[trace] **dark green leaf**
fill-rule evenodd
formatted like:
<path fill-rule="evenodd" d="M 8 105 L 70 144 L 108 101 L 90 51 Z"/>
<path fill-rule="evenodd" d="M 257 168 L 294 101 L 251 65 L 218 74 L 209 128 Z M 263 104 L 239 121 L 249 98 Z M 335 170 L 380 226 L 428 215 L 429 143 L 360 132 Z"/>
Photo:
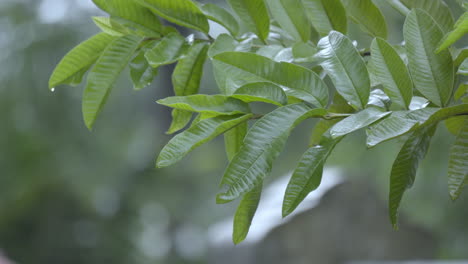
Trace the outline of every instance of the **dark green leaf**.
<path fill-rule="evenodd" d="M 270 23 L 268 12 L 264 2 L 264 0 L 228 0 L 228 2 L 234 11 L 248 28 L 250 30 L 254 33 L 264 42 L 267 38 L 269 33 Z"/>
<path fill-rule="evenodd" d="M 400 1 L 408 7 L 408 8 L 413 9 L 418 8 L 423 10 L 429 14 L 441 28 L 444 34 L 452 30 L 454 22 L 452 15 L 449 8 L 443 0 L 402 0 Z"/>
<path fill-rule="evenodd" d="M 378 7 L 370 0 L 342 0 L 348 14 L 351 19 L 361 26 L 362 30 L 374 37 L 380 37 L 386 40 L 387 36 L 387 26 L 384 17 Z"/>
<path fill-rule="evenodd" d="M 138 47 L 143 38 L 132 35 L 128 35 L 116 39 L 109 44 L 97 61 L 87 78 L 87 84 L 83 95 L 82 106 L 84 120 L 87 127 L 91 129 L 98 115 L 106 101 L 115 82 L 122 71 L 130 61 L 135 51 Z"/>
<path fill-rule="evenodd" d="M 218 67 L 229 74 L 229 78 L 227 78 L 223 81 L 217 79 L 219 85 L 224 83 L 225 87 L 220 87 L 221 90 L 232 91 L 231 94 L 238 88 L 248 83 L 257 82 L 271 82 L 283 88 L 288 96 L 293 96 L 318 106 L 325 107 L 328 102 L 328 88 L 318 75 L 311 71 L 303 67 L 289 63 L 283 62 L 279 63 L 258 55 L 248 53 L 236 52 L 225 52 L 214 57 L 214 66 Z"/>
<path fill-rule="evenodd" d="M 233 128 L 229 130 L 224 134 L 226 153 L 229 161 L 231 161 L 241 148 L 243 144 L 243 142 L 248 130 L 248 123 L 244 122 Z"/>
<path fill-rule="evenodd" d="M 392 47 L 392 46 L 382 39 L 376 38 L 372 43 L 371 50 L 373 65 L 373 73 L 375 74 L 376 78 L 383 86 L 387 95 L 389 96 L 392 102 L 404 109 L 408 109 L 413 93 L 413 84 L 408 70 L 405 64 L 396 51 Z"/>
<path fill-rule="evenodd" d="M 205 33 L 209 33 L 209 26 L 207 18 L 198 7 L 195 3 L 190 0 L 137 0 L 135 1 L 146 7 L 156 14 L 169 21 L 179 25 L 201 31 Z"/>
<path fill-rule="evenodd" d="M 464 186 L 468 185 L 468 119 L 465 119 L 463 125 L 458 134 L 455 141 L 451 147 L 449 163 L 448 176 L 448 183 L 451 196 L 454 200 L 458 198 Z"/>
<path fill-rule="evenodd" d="M 152 67 L 156 68 L 160 66 L 170 64 L 176 62 L 180 57 L 185 50 L 187 45 L 184 38 L 180 34 L 176 33 L 171 33 L 166 36 L 151 49 L 146 52 L 145 56 L 149 63 Z"/>
<path fill-rule="evenodd" d="M 292 54 L 295 62 L 301 63 L 304 62 L 310 62 L 315 61 L 314 56 L 317 52 L 317 48 L 309 43 L 297 42 L 292 47 Z"/>
<path fill-rule="evenodd" d="M 438 106 L 446 106 L 449 101 L 451 95 L 454 79 L 454 73 L 451 55 L 448 51 L 443 51 L 438 54 L 434 52 L 438 46 L 438 44 L 443 35 L 439 27 L 434 26 L 435 22 L 426 12 L 419 9 L 413 9 L 406 19 L 403 31 L 404 36 L 408 53 L 409 65 L 409 69 L 415 86 L 425 97 Z"/>
<path fill-rule="evenodd" d="M 226 10 L 214 4 L 205 4 L 200 7 L 203 13 L 211 20 L 221 25 L 227 29 L 233 36 L 237 36 L 239 31 L 239 25 L 236 19 Z"/>
<path fill-rule="evenodd" d="M 266 82 L 260 82 L 254 83 L 247 84 L 237 89 L 235 93 L 231 96 L 242 101 L 247 102 L 262 102 L 274 104 L 280 106 L 287 104 L 287 96 L 280 87 L 274 84 Z"/>
<path fill-rule="evenodd" d="M 338 138 L 370 125 L 383 118 L 388 116 L 392 112 L 386 112 L 376 107 L 369 107 L 344 119 L 333 126 L 330 131 L 331 138 Z"/>
<path fill-rule="evenodd" d="M 330 31 L 335 30 L 341 32 L 345 34 L 347 30 L 347 25 L 346 12 L 340 0 L 302 0 L 307 15 L 309 19 L 318 32 L 322 37 L 328 35 Z"/>
<path fill-rule="evenodd" d="M 228 186 L 228 190 L 217 195 L 217 203 L 224 203 L 235 199 L 250 191 L 260 184 L 265 176 L 270 172 L 273 162 L 282 150 L 291 131 L 294 127 L 308 117 L 317 116 L 324 116 L 327 112 L 323 109 L 311 109 L 304 104 L 294 104 L 278 108 L 257 121 L 249 131 L 245 139 L 241 149 L 228 166 L 223 177 L 221 184 Z"/>
<path fill-rule="evenodd" d="M 398 211 L 404 192 L 412 186 L 414 182 L 419 162 L 423 159 L 427 152 L 432 137 L 435 131 L 436 125 L 417 130 L 413 133 L 405 143 L 399 153 L 392 167 L 390 179 L 389 210 L 391 221 L 396 230 L 398 227 Z"/>
<path fill-rule="evenodd" d="M 195 94 L 197 95 L 182 96 L 178 96 L 168 97 L 164 99 L 158 100 L 157 103 L 177 109 L 195 112 L 198 112 L 216 115 L 232 115 L 250 112 L 249 108 L 247 104 L 239 100 L 222 95 L 211 95 Z"/>
<path fill-rule="evenodd" d="M 238 244 L 243 241 L 246 237 L 250 228 L 251 223 L 257 209 L 260 200 L 263 184 L 261 181 L 255 188 L 245 194 L 239 205 L 237 209 L 234 217 L 233 228 L 233 240 L 234 244 Z"/>
<path fill-rule="evenodd" d="M 104 33 L 100 33 L 81 43 L 66 54 L 53 71 L 49 81 L 49 88 L 52 89 L 61 84 L 75 84 L 81 82 L 81 78 L 86 71 L 91 67 L 107 46 L 115 37 L 109 35 Z M 77 74 L 78 78 L 74 78 Z"/>
<path fill-rule="evenodd" d="M 252 117 L 251 113 L 246 115 L 224 116 L 219 116 L 202 120 L 197 123 L 193 126 L 172 138 L 169 142 L 163 149 L 159 155 L 156 164 L 157 167 L 167 167 L 177 162 L 194 149 L 199 146 L 209 141 L 228 130 L 246 121 Z"/>
<path fill-rule="evenodd" d="M 455 25 L 453 30 L 446 34 L 437 50 L 437 53 L 447 48 L 463 37 L 465 35 L 468 33 L 468 12 L 465 12 L 457 21 Z"/>
<path fill-rule="evenodd" d="M 301 41 L 307 42 L 310 38 L 311 28 L 308 20 L 304 12 L 304 9 L 300 1 L 296 0 L 266 0 L 272 15 L 276 22 L 297 41 Z"/>
<path fill-rule="evenodd" d="M 328 36 L 321 39 L 318 44 L 319 51 L 316 56 L 321 60 L 321 65 L 331 78 L 337 90 L 351 105 L 357 109 L 363 109 L 366 105 L 368 101 L 370 93 L 370 82 L 369 77 L 365 63 L 357 50 L 353 45 L 350 39 L 339 32 L 333 31 Z"/>

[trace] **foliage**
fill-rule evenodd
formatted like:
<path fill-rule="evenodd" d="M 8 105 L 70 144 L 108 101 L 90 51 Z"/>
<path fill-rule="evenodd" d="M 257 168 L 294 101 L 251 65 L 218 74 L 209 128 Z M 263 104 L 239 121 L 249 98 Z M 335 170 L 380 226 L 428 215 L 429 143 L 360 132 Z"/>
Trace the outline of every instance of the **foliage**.
<path fill-rule="evenodd" d="M 320 185 L 323 167 L 334 147 L 349 133 L 366 127 L 368 148 L 397 137 L 405 142 L 393 164 L 390 179 L 389 209 L 391 221 L 396 229 L 398 209 L 404 193 L 414 182 L 418 165 L 427 153 L 433 133 L 441 122 L 457 135 L 450 156 L 448 179 L 452 199 L 456 199 L 468 181 L 467 129 L 468 101 L 466 84 L 462 81 L 467 72 L 467 49 L 459 50 L 452 46 L 467 33 L 467 11 L 455 22 L 444 0 L 388 0 L 387 3 L 406 17 L 403 29 L 404 44 L 392 44 L 387 41 L 388 30 L 383 12 L 370 0 L 228 0 L 233 13 L 213 4 L 202 5 L 190 0 L 94 0 L 95 4 L 111 16 L 93 19 L 103 32 L 80 44 L 65 56 L 54 71 L 50 80 L 50 89 L 62 84 L 75 84 L 80 82 L 85 72 L 89 70 L 83 97 L 83 114 L 86 125 L 91 129 L 117 78 L 126 66 L 130 65 L 131 78 L 137 90 L 149 85 L 162 65 L 178 63 L 172 77 L 176 96 L 163 99 L 157 102 L 172 108 L 173 122 L 168 132 L 173 133 L 184 128 L 196 114 L 189 128 L 174 137 L 161 152 L 157 161 L 158 168 L 172 165 L 198 146 L 224 133 L 226 149 L 230 162 L 221 181 L 223 189 L 217 196 L 218 203 L 225 203 L 243 197 L 234 219 L 234 242 L 239 243 L 245 238 L 260 199 L 263 182 L 295 126 L 307 119 L 314 118 L 321 119 L 314 130 L 311 145 L 300 160 L 290 180 L 284 197 L 283 216 L 290 214 L 306 196 Z M 214 75 L 220 91 L 218 95 L 199 94 L 203 65 L 208 57 L 213 66 Z M 360 26 L 362 32 L 374 38 L 370 47 L 359 50 L 347 34 L 348 23 L 345 16 Z M 253 102 L 268 103 L 278 107 L 267 114 L 253 113 L 248 104 Z M 209 20 L 219 23 L 230 33 L 213 38 L 209 35 Z M 174 27 L 166 26 L 165 20 L 199 32 L 184 38 Z M 249 120 L 257 120 L 249 129 Z"/>

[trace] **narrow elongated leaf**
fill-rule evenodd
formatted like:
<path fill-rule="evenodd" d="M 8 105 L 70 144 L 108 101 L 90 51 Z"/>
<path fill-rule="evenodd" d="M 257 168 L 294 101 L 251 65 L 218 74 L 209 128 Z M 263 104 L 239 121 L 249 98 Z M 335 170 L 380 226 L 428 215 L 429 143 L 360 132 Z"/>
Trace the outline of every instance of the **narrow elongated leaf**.
<path fill-rule="evenodd" d="M 186 43 L 184 38 L 180 34 L 176 33 L 171 33 L 166 36 L 151 49 L 146 52 L 145 56 L 149 63 L 152 67 L 156 68 L 160 66 L 170 64 L 175 62 L 179 59 L 186 47 Z"/>
<path fill-rule="evenodd" d="M 267 39 L 269 32 L 270 26 L 270 22 L 268 12 L 264 2 L 264 0 L 228 0 L 228 2 L 234 11 L 248 28 L 250 30 L 254 33 L 263 41 Z"/>
<path fill-rule="evenodd" d="M 257 83 L 253 83 L 247 84 L 237 89 L 235 93 L 231 97 L 238 99 L 245 102 L 262 102 L 274 104 L 280 106 L 287 104 L 287 100 L 288 100 L 286 95 L 280 87 L 274 84 L 266 82 L 261 82 Z"/>
<path fill-rule="evenodd" d="M 363 110 L 358 113 L 352 115 L 339 122 L 332 127 L 330 131 L 331 138 L 338 138 L 370 125 L 383 118 L 391 114 L 391 112 L 386 112 L 376 107 L 370 107 Z"/>
<path fill-rule="evenodd" d="M 151 11 L 144 7 L 138 4 L 134 1 L 124 0 L 93 0 L 94 3 L 101 9 L 108 13 L 112 16 L 118 17 L 134 22 L 137 24 L 152 30 L 158 33 L 163 33 L 163 27 L 158 17 L 155 16 Z"/>
<path fill-rule="evenodd" d="M 341 138 L 336 139 L 332 139 L 328 137 L 322 137 L 320 144 L 309 148 L 302 156 L 288 184 L 284 197 L 282 211 L 283 218 L 285 217 L 294 211 L 301 202 L 305 199 L 308 194 L 318 188 L 321 182 L 324 164 L 329 155 Z"/>
<path fill-rule="evenodd" d="M 94 17 L 92 18 L 95 24 L 104 32 L 110 35 L 117 36 L 122 36 L 130 33 L 130 31 L 125 28 L 125 27 L 114 21 L 113 20 L 112 18 L 108 17 Z"/>
<path fill-rule="evenodd" d="M 464 76 L 468 75 L 468 59 L 465 59 L 463 63 L 459 66 L 457 73 L 457 74 L 466 75 Z"/>
<path fill-rule="evenodd" d="M 454 95 L 454 99 L 457 100 L 461 99 L 464 95 L 468 93 L 468 83 L 462 83 L 457 89 Z"/>
<path fill-rule="evenodd" d="M 157 68 L 152 68 L 148 63 L 144 55 L 145 54 L 145 50 L 143 47 L 131 61 L 129 65 L 130 67 L 130 74 L 133 84 L 134 90 L 140 90 L 149 85 L 154 79 L 158 72 Z"/>
<path fill-rule="evenodd" d="M 179 25 L 201 31 L 205 33 L 209 33 L 209 26 L 208 21 L 206 17 L 198 7 L 197 5 L 190 0 L 136 0 L 137 2 L 146 7 L 156 14 L 169 21 Z"/>
<path fill-rule="evenodd" d="M 443 0 L 399 0 L 410 9 L 414 9 L 418 8 L 423 10 L 429 14 L 435 21 L 440 27 L 444 33 L 444 34 L 452 30 L 454 23 L 453 17 L 449 8 Z"/>
<path fill-rule="evenodd" d="M 330 31 L 335 30 L 343 33 L 344 35 L 347 31 L 347 25 L 346 12 L 340 0 L 302 0 L 303 5 L 305 9 L 307 16 L 321 37 L 328 35 Z"/>
<path fill-rule="evenodd" d="M 450 194 L 453 200 L 458 198 L 464 186 L 468 185 L 468 119 L 465 119 L 463 125 L 458 134 L 454 143 L 451 148 L 449 161 L 448 176 L 448 182 Z"/>
<path fill-rule="evenodd" d="M 405 143 L 399 153 L 392 167 L 390 179 L 389 207 L 390 219 L 395 229 L 398 229 L 398 210 L 405 191 L 413 185 L 419 163 L 425 156 L 429 147 L 431 139 L 435 131 L 436 127 L 434 124 L 433 126 L 417 130 L 413 133 Z"/>
<path fill-rule="evenodd" d="M 233 128 L 227 131 L 224 135 L 226 153 L 229 161 L 231 161 L 236 154 L 238 153 L 241 148 L 243 144 L 243 142 L 248 130 L 248 123 L 244 122 Z"/>
<path fill-rule="evenodd" d="M 258 205 L 260 201 L 263 184 L 261 181 L 258 186 L 254 187 L 254 189 L 245 194 L 239 205 L 237 209 L 234 217 L 233 228 L 233 240 L 234 244 L 238 244 L 243 241 L 246 237 L 250 228 L 251 223 L 257 209 Z"/>
<path fill-rule="evenodd" d="M 309 42 L 308 43 L 300 42 L 296 42 L 292 47 L 292 53 L 294 61 L 299 63 L 306 62 L 310 62 L 315 61 L 314 56 L 317 52 L 317 48 Z"/>
<path fill-rule="evenodd" d="M 450 118 L 446 119 L 444 123 L 448 131 L 452 134 L 456 136 L 457 136 L 463 127 L 465 123 L 465 120 L 468 120 L 468 116 L 464 115 L 462 116 L 457 116 Z"/>
<path fill-rule="evenodd" d="M 86 126 L 91 129 L 98 115 L 106 101 L 112 87 L 120 74 L 130 61 L 133 54 L 138 47 L 143 38 L 131 35 L 127 35 L 116 39 L 108 45 L 108 46 L 102 53 L 87 78 L 87 84 L 83 94 L 82 107 L 83 115 Z"/>
<path fill-rule="evenodd" d="M 374 73 L 377 80 L 382 84 L 387 95 L 389 96 L 393 103 L 404 109 L 408 109 L 413 93 L 413 84 L 408 70 L 405 64 L 393 47 L 384 40 L 379 38 L 377 38 L 372 42 L 371 49 Z"/>
<path fill-rule="evenodd" d="M 384 17 L 378 7 L 370 0 L 342 0 L 347 12 L 348 16 L 354 21 L 361 26 L 361 27 L 365 32 L 374 37 L 380 37 L 386 40 L 387 36 L 387 26 Z"/>
<path fill-rule="evenodd" d="M 231 13 L 215 4 L 205 4 L 200 7 L 202 11 L 207 17 L 209 19 L 221 25 L 227 29 L 233 36 L 237 36 L 239 32 L 239 24 L 237 20 L 231 15 Z"/>
<path fill-rule="evenodd" d="M 232 115 L 244 113 L 249 113 L 250 111 L 247 104 L 237 99 L 222 95 L 211 95 L 195 94 L 197 95 L 182 96 L 178 96 L 168 97 L 164 99 L 158 100 L 157 103 L 174 108 L 187 111 L 198 112 L 209 114 L 218 115 Z"/>
<path fill-rule="evenodd" d="M 209 141 L 233 127 L 246 121 L 252 117 L 252 114 L 245 114 L 247 115 L 223 116 L 219 116 L 202 120 L 197 123 L 193 126 L 172 138 L 166 146 L 162 150 L 158 157 L 156 164 L 157 167 L 167 167 L 177 162 L 194 149 L 199 146 Z"/>
<path fill-rule="evenodd" d="M 425 97 L 438 106 L 445 106 L 448 102 L 451 95 L 454 79 L 454 72 L 452 59 L 449 51 L 443 51 L 438 54 L 434 53 L 443 35 L 439 27 L 434 26 L 435 22 L 426 12 L 419 9 L 413 9 L 406 19 L 403 30 L 409 62 L 409 69 L 415 86 Z"/>
<path fill-rule="evenodd" d="M 402 15 L 406 17 L 409 13 L 410 11 L 407 6 L 406 6 L 398 0 L 386 0 L 387 3 L 392 6 L 395 10 L 399 11 Z"/>
<path fill-rule="evenodd" d="M 301 41 L 307 42 L 310 38 L 311 28 L 308 20 L 305 14 L 304 9 L 300 1 L 296 0 L 266 0 L 272 15 L 276 22 L 297 41 Z"/>
<path fill-rule="evenodd" d="M 220 87 L 221 90 L 232 91 L 231 94 L 240 87 L 248 83 L 257 82 L 271 82 L 283 88 L 288 96 L 293 96 L 321 107 L 327 106 L 328 100 L 328 88 L 318 75 L 310 70 L 300 66 L 289 63 L 281 62 L 282 63 L 275 62 L 265 57 L 249 53 L 237 52 L 226 52 L 214 56 L 214 67 L 218 67 L 224 71 L 229 73 L 229 77 L 224 82 L 217 79 L 218 83 L 227 87 Z"/>
<path fill-rule="evenodd" d="M 223 177 L 221 184 L 228 186 L 228 190 L 217 195 L 217 203 L 223 203 L 231 201 L 255 188 L 271 170 L 272 164 L 282 150 L 291 131 L 294 127 L 306 118 L 312 116 L 322 116 L 326 114 L 326 110 L 322 109 L 316 109 L 312 110 L 304 104 L 298 104 L 288 105 L 277 109 L 269 113 L 255 123 L 248 133 L 241 149 L 228 166 Z"/>
<path fill-rule="evenodd" d="M 169 129 L 166 132 L 166 134 L 172 134 L 186 127 L 192 118 L 193 114 L 192 112 L 178 109 L 173 109 L 171 113 L 172 119 Z"/>
<path fill-rule="evenodd" d="M 256 53 L 259 55 L 266 57 L 273 60 L 277 62 L 288 62 L 290 63 L 294 61 L 294 58 L 292 53 L 292 49 L 291 47 L 285 48 L 283 46 L 279 45 L 267 45 L 269 46 L 264 46 L 258 49 Z"/>
<path fill-rule="evenodd" d="M 49 88 L 51 89 L 61 84 L 73 84 L 81 82 L 81 78 L 86 71 L 91 67 L 107 46 L 115 37 L 109 35 L 104 33 L 100 33 L 81 43 L 65 55 L 55 68 L 49 80 Z M 79 78 L 72 78 L 78 74 Z"/>
<path fill-rule="evenodd" d="M 317 58 L 321 60 L 321 65 L 331 78 L 338 92 L 356 109 L 363 109 L 368 101 L 370 93 L 370 81 L 366 66 L 364 61 L 352 43 L 350 39 L 338 32 L 332 31 L 328 36 L 321 39 L 318 44 L 319 51 L 316 55 Z"/>
<path fill-rule="evenodd" d="M 447 48 L 463 37 L 465 35 L 468 33 L 468 12 L 465 12 L 457 21 L 455 25 L 453 30 L 446 34 L 442 40 L 440 45 L 437 50 L 437 53 Z"/>

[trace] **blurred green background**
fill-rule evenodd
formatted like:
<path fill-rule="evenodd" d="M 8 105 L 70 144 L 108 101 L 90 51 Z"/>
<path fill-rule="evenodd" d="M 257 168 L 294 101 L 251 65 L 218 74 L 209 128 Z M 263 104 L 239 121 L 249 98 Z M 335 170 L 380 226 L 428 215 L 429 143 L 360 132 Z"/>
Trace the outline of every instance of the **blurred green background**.
<path fill-rule="evenodd" d="M 233 215 L 235 205 L 216 205 L 214 199 L 223 170 L 227 164 L 221 138 L 202 146 L 176 166 L 166 169 L 154 169 L 154 160 L 161 148 L 170 138 L 165 132 L 169 125 L 170 110 L 156 104 L 155 100 L 171 95 L 172 88 L 170 82 L 171 67 L 164 68 L 151 86 L 139 92 L 133 91 L 126 71 L 115 88 L 93 131 L 89 132 L 81 120 L 81 96 L 83 87 L 58 87 L 53 94 L 47 88 L 48 78 L 55 65 L 68 50 L 97 31 L 89 16 L 103 14 L 88 0 L 0 0 L 0 251 L 16 263 L 143 263 L 204 263 L 208 251 L 207 228 L 215 222 Z M 415 186 L 404 199 L 402 211 L 415 223 L 433 231 L 441 242 L 440 259 L 468 258 L 468 194 L 464 193 L 458 201 L 451 202 L 447 193 L 446 172 L 449 144 L 454 138 L 441 125 L 427 158 L 421 166 Z M 335 150 L 327 165 L 342 167 L 350 177 L 364 178 L 379 190 L 382 200 L 386 200 L 389 172 L 401 142 L 392 141 L 369 151 L 365 148 L 364 133 L 360 132 L 346 138 Z M 297 128 L 275 167 L 272 179 L 291 170 L 303 151 L 313 122 L 309 122 Z M 376 1 L 386 12 L 393 44 L 401 41 L 401 26 L 404 18 L 380 1 Z M 202 88 L 202 93 L 213 93 L 216 89 L 211 72 L 211 65 L 207 61 Z M 361 46 L 367 46 L 370 40 L 352 26 L 351 31 Z M 451 2 L 454 12 L 458 17 L 460 10 Z"/>

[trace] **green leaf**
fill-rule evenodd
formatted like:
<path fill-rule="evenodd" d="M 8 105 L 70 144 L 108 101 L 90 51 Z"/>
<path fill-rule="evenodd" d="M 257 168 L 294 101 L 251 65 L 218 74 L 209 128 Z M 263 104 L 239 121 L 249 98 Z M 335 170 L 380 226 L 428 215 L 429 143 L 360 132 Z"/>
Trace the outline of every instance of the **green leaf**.
<path fill-rule="evenodd" d="M 223 203 L 228 202 L 241 196 L 255 188 L 271 170 L 272 164 L 283 148 L 292 129 L 306 118 L 314 116 L 324 116 L 327 112 L 323 109 L 311 109 L 304 104 L 300 103 L 281 107 L 269 113 L 255 123 L 248 133 L 244 141 L 242 148 L 230 163 L 225 172 L 221 184 L 229 186 L 226 192 L 217 195 L 217 203 Z"/>
<path fill-rule="evenodd" d="M 109 44 L 97 61 L 87 78 L 87 84 L 83 96 L 82 105 L 83 115 L 86 126 L 90 129 L 92 128 L 97 117 L 106 101 L 111 89 L 122 71 L 130 61 L 135 51 L 143 39 L 144 38 L 132 35 L 128 35 L 116 39 Z"/>
<path fill-rule="evenodd" d="M 314 56 L 317 52 L 317 48 L 314 46 L 310 44 L 312 43 L 296 42 L 292 47 L 292 54 L 295 62 L 301 63 L 304 62 L 310 62 L 315 61 Z"/>
<path fill-rule="evenodd" d="M 297 41 L 301 41 L 307 42 L 310 38 L 311 34 L 311 28 L 308 20 L 304 12 L 303 6 L 299 2 L 298 0 L 266 0 L 272 15 L 276 22 Z"/>
<path fill-rule="evenodd" d="M 158 33 L 163 33 L 163 27 L 158 17 L 155 16 L 151 11 L 144 7 L 138 4 L 134 1 L 124 0 L 92 0 L 99 8 L 108 13 L 112 16 L 118 17 L 134 22 L 139 25 L 147 28 Z"/>
<path fill-rule="evenodd" d="M 448 182 L 450 194 L 453 200 L 458 198 L 464 186 L 468 184 L 468 123 L 468 119 L 465 119 L 463 125 L 458 134 L 451 148 L 449 161 L 448 176 Z"/>
<path fill-rule="evenodd" d="M 130 67 L 130 74 L 133 84 L 134 90 L 140 90 L 149 85 L 153 80 L 159 71 L 155 68 L 152 68 L 148 63 L 144 55 L 145 53 L 145 49 L 141 49 L 137 54 L 131 61 L 129 65 Z"/>
<path fill-rule="evenodd" d="M 406 17 L 410 11 L 404 4 L 399 1 L 401 0 L 386 0 L 386 2 L 390 5 L 396 10 L 402 14 L 402 15 Z"/>
<path fill-rule="evenodd" d="M 331 138 L 338 138 L 370 125 L 383 118 L 391 114 L 391 112 L 386 112 L 376 107 L 369 107 L 344 119 L 333 126 L 330 131 Z"/>
<path fill-rule="evenodd" d="M 462 83 L 457 89 L 454 95 L 454 99 L 457 100 L 461 99 L 464 95 L 468 93 L 468 83 Z"/>
<path fill-rule="evenodd" d="M 398 210 L 405 191 L 413 185 L 419 163 L 425 156 L 429 147 L 431 139 L 435 131 L 436 125 L 424 128 L 415 131 L 404 144 L 397 157 L 392 167 L 390 179 L 389 207 L 390 219 L 395 229 L 398 229 Z"/>
<path fill-rule="evenodd" d="M 207 17 L 209 19 L 221 25 L 227 29 L 230 33 L 231 35 L 236 36 L 238 35 L 239 31 L 239 24 L 235 18 L 231 15 L 231 13 L 215 4 L 205 4 L 200 7 L 202 11 Z"/>
<path fill-rule="evenodd" d="M 232 115 L 244 113 L 249 113 L 250 110 L 247 104 L 239 100 L 222 95 L 211 95 L 195 94 L 197 95 L 181 96 L 177 96 L 169 97 L 157 101 L 159 104 L 182 110 L 211 114 L 216 115 Z"/>
<path fill-rule="evenodd" d="M 160 66 L 170 64 L 176 62 L 180 57 L 185 50 L 187 45 L 184 38 L 180 34 L 176 33 L 171 33 L 166 36 L 151 49 L 146 52 L 145 56 L 149 63 L 152 67 L 156 68 Z"/>
<path fill-rule="evenodd" d="M 378 7 L 370 0 L 342 0 L 348 15 L 353 21 L 359 24 L 363 31 L 374 37 L 380 37 L 386 40 L 387 36 L 387 26 L 384 17 Z"/>
<path fill-rule="evenodd" d="M 450 99 L 451 94 L 454 81 L 454 72 L 452 59 L 449 51 L 443 51 L 438 54 L 434 52 L 437 47 L 439 42 L 442 37 L 442 32 L 439 28 L 434 26 L 435 22 L 426 12 L 419 9 L 415 9 L 410 12 L 405 21 L 403 31 L 409 62 L 409 69 L 416 89 L 432 102 L 438 106 L 446 106 Z"/>
<path fill-rule="evenodd" d="M 241 148 L 243 144 L 243 142 L 248 130 L 248 124 L 249 123 L 245 122 L 227 131 L 224 135 L 226 153 L 229 161 L 231 161 L 236 154 L 238 153 Z"/>
<path fill-rule="evenodd" d="M 221 90 L 230 91 L 234 92 L 238 88 L 248 83 L 257 82 L 270 82 L 282 87 L 288 96 L 293 96 L 318 106 L 323 107 L 327 105 L 328 101 L 328 88 L 318 75 L 310 70 L 300 66 L 289 63 L 281 62 L 275 62 L 265 57 L 249 53 L 235 52 L 227 52 L 217 55 L 213 58 L 214 67 L 217 67 L 230 74 L 223 83 L 223 81 L 218 80 L 218 84 L 224 84 L 226 87 L 220 87 Z"/>
<path fill-rule="evenodd" d="M 194 29 L 205 33 L 209 33 L 209 26 L 207 18 L 198 7 L 195 3 L 190 0 L 137 0 L 135 1 L 150 9 L 151 11 L 165 19 L 178 25 Z"/>
<path fill-rule="evenodd" d="M 468 33 L 468 12 L 465 12 L 457 21 L 455 24 L 454 29 L 446 34 L 442 40 L 436 52 L 438 53 L 441 51 L 446 49 L 460 39 L 465 35 Z"/>
<path fill-rule="evenodd" d="M 287 96 L 280 87 L 274 84 L 266 82 L 259 82 L 257 83 L 253 83 L 247 84 L 237 89 L 235 93 L 231 97 L 235 98 L 248 103 L 251 102 L 262 102 L 274 104 L 280 106 L 287 104 Z"/>
<path fill-rule="evenodd" d="M 65 55 L 55 68 L 49 80 L 49 88 L 52 89 L 61 84 L 73 84 L 80 83 L 82 77 L 87 70 L 91 67 L 107 46 L 115 37 L 109 35 L 104 33 L 100 33 L 81 43 Z M 74 78 L 74 76 L 78 76 L 78 78 Z"/>
<path fill-rule="evenodd" d="M 450 133 L 456 136 L 457 135 L 458 135 L 462 128 L 465 122 L 468 118 L 468 116 L 464 116 L 457 116 L 450 118 L 446 119 L 444 123 Z"/>
<path fill-rule="evenodd" d="M 260 182 L 254 189 L 245 194 L 237 209 L 234 217 L 233 228 L 233 240 L 234 244 L 238 244 L 243 241 L 246 237 L 250 228 L 252 220 L 254 216 L 258 206 L 261 196 L 263 182 Z"/>
<path fill-rule="evenodd" d="M 232 51 L 247 52 L 251 50 L 252 46 L 252 40 L 250 39 L 245 40 L 241 42 L 240 42 L 236 40 L 231 36 L 227 34 L 220 34 L 216 39 L 209 49 L 208 54 L 209 57 L 211 58 L 218 54 L 225 52 Z"/>
<path fill-rule="evenodd" d="M 269 32 L 270 25 L 270 21 L 267 9 L 265 5 L 264 0 L 228 0 L 228 2 L 234 11 L 248 28 L 250 30 L 254 33 L 263 41 L 267 39 Z"/>
<path fill-rule="evenodd" d="M 193 126 L 172 138 L 166 146 L 162 150 L 157 160 L 156 165 L 158 167 L 167 167 L 177 162 L 194 149 L 230 129 L 246 121 L 252 117 L 252 114 L 245 114 L 247 115 L 223 116 L 219 116 L 202 120 L 197 123 Z"/>
<path fill-rule="evenodd" d="M 356 109 L 363 109 L 368 101 L 370 93 L 370 81 L 366 66 L 364 61 L 357 50 L 353 45 L 350 39 L 338 32 L 332 31 L 328 36 L 321 39 L 318 44 L 319 51 L 315 56 L 321 60 L 321 65 L 331 78 L 338 92 Z"/>
<path fill-rule="evenodd" d="M 423 10 L 429 14 L 441 28 L 444 33 L 446 33 L 452 30 L 454 22 L 452 15 L 449 8 L 444 1 L 440 0 L 402 0 L 400 1 L 410 9 L 414 9 L 418 8 Z"/>
<path fill-rule="evenodd" d="M 468 74 L 468 59 L 465 59 L 461 65 L 459 67 L 457 73 L 458 74 L 467 76 Z"/>
<path fill-rule="evenodd" d="M 336 145 L 341 139 L 332 139 L 328 137 L 322 137 L 321 142 L 317 145 L 310 148 L 303 154 L 287 186 L 283 201 L 282 214 L 285 217 L 294 211 L 297 207 L 304 199 L 311 192 L 318 188 L 321 182 L 324 164 L 325 164 L 326 160 Z"/>
<path fill-rule="evenodd" d="M 192 112 L 178 109 L 173 109 L 171 113 L 172 119 L 172 121 L 168 130 L 165 134 L 172 134 L 186 127 L 192 118 L 193 114 Z"/>
<path fill-rule="evenodd" d="M 320 35 L 321 37 L 328 35 L 330 31 L 335 30 L 343 33 L 344 35 L 347 31 L 347 25 L 346 12 L 340 0 L 302 0 L 303 5 L 305 9 L 307 16 Z"/>
<path fill-rule="evenodd" d="M 92 17 L 93 20 L 96 25 L 104 32 L 110 35 L 119 37 L 131 33 L 126 28 L 113 20 L 112 18 L 108 17 Z"/>
<path fill-rule="evenodd" d="M 373 71 L 377 79 L 383 86 L 386 93 L 390 98 L 393 103 L 404 109 L 408 109 L 413 95 L 413 84 L 408 70 L 405 64 L 393 47 L 384 40 L 377 37 L 372 43 L 371 48 Z"/>
<path fill-rule="evenodd" d="M 294 58 L 292 53 L 292 49 L 291 47 L 285 48 L 283 46 L 279 45 L 267 45 L 269 46 L 264 46 L 258 49 L 256 53 L 259 55 L 266 57 L 277 62 L 288 62 L 290 63 L 294 61 Z"/>

